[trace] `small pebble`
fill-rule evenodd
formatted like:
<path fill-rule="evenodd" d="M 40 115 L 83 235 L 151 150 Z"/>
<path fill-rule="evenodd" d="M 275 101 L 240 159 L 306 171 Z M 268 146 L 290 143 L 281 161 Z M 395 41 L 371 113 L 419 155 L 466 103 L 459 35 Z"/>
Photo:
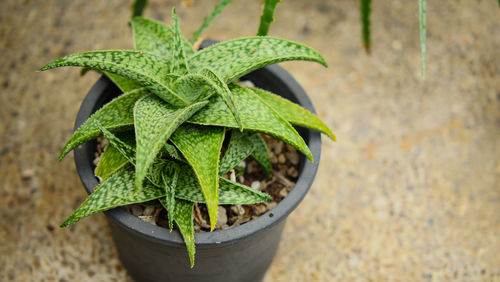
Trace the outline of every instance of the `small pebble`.
<path fill-rule="evenodd" d="M 277 202 L 273 201 L 271 202 L 266 202 L 264 203 L 266 206 L 268 210 L 270 210 L 276 206 L 277 204 Z"/>
<path fill-rule="evenodd" d="M 247 162 L 243 161 L 241 162 L 236 166 L 244 168 L 246 167 L 246 163 Z"/>
<path fill-rule="evenodd" d="M 278 162 L 282 164 L 284 164 L 286 161 L 286 159 L 284 155 L 282 154 L 280 154 L 278 158 Z"/>
<path fill-rule="evenodd" d="M 234 170 L 230 170 L 229 175 L 230 173 L 230 180 L 234 182 L 236 182 L 236 175 Z"/>
<path fill-rule="evenodd" d="M 278 154 L 282 152 L 283 151 L 283 147 L 284 143 L 282 142 L 278 142 L 274 144 L 273 148 L 275 153 Z"/>
<path fill-rule="evenodd" d="M 246 173 L 250 174 L 257 170 L 258 168 L 258 164 L 254 161 L 253 161 L 249 163 L 246 169 Z"/>
<path fill-rule="evenodd" d="M 218 213 L 216 225 L 216 228 L 222 228 L 225 224 L 226 226 L 228 218 L 227 215 L 226 210 L 224 207 L 220 206 L 218 208 Z"/>
<path fill-rule="evenodd" d="M 245 81 L 240 81 L 240 85 L 241 84 L 248 87 L 255 87 L 255 85 L 252 81 L 248 80 L 243 80 Z"/>
<path fill-rule="evenodd" d="M 261 205 L 263 204 L 254 206 L 253 210 L 254 214 L 258 216 L 266 212 L 267 210 L 267 209 L 266 205 Z"/>
<path fill-rule="evenodd" d="M 146 216 L 142 215 L 137 217 L 144 221 L 148 222 L 154 225 L 156 225 L 155 221 L 153 216 Z"/>
<path fill-rule="evenodd" d="M 98 156 L 96 156 L 93 161 L 93 163 L 96 167 L 97 166 L 100 160 L 100 155 Z"/>
<path fill-rule="evenodd" d="M 256 190 L 260 190 L 261 184 L 259 181 L 253 181 L 251 184 L 251 188 L 255 189 Z"/>
<path fill-rule="evenodd" d="M 137 205 L 133 205 L 131 208 L 132 214 L 136 216 L 139 216 L 143 214 L 143 208 L 141 206 Z"/>
<path fill-rule="evenodd" d="M 154 214 L 155 208 L 154 206 L 146 206 L 143 212 L 143 215 L 146 216 L 152 216 Z"/>
<path fill-rule="evenodd" d="M 287 171 L 287 175 L 293 178 L 299 177 L 298 176 L 298 172 L 296 168 L 294 167 L 289 167 Z"/>
<path fill-rule="evenodd" d="M 295 152 L 287 152 L 286 155 L 287 159 L 294 165 L 298 165 L 299 161 L 299 155 Z"/>
<path fill-rule="evenodd" d="M 275 154 L 271 152 L 270 155 L 271 164 L 272 163 L 277 163 L 278 161 L 278 159 Z"/>
<path fill-rule="evenodd" d="M 284 198 L 285 197 L 288 195 L 288 192 L 286 188 L 284 188 L 280 191 L 279 195 Z"/>
<path fill-rule="evenodd" d="M 238 178 L 239 183 L 244 183 L 245 179 L 243 175 L 240 175 Z"/>
<path fill-rule="evenodd" d="M 245 212 L 244 208 L 240 205 L 235 205 L 231 207 L 231 209 L 235 214 L 239 215 L 243 215 Z"/>

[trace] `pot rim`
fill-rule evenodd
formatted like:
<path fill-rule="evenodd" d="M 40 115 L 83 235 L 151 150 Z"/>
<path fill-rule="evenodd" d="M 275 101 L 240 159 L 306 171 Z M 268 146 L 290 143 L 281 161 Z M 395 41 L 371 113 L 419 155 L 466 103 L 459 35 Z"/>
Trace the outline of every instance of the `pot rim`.
<path fill-rule="evenodd" d="M 314 158 L 314 164 L 304 157 L 303 167 L 299 174 L 296 184 L 286 197 L 273 208 L 262 215 L 242 225 L 223 230 L 217 230 L 210 232 L 195 232 L 195 246 L 206 246 L 221 244 L 230 244 L 235 241 L 243 239 L 255 233 L 268 228 L 285 219 L 297 206 L 302 200 L 311 186 L 317 171 L 321 153 L 321 136 L 319 132 L 304 127 L 304 129 L 309 138 L 306 142 Z M 166 228 L 150 224 L 131 214 L 122 207 L 118 207 L 104 212 L 108 219 L 112 220 L 145 239 L 168 245 L 184 245 L 184 241 L 179 232 L 171 232 Z M 311 101 L 303 89 L 288 72 L 278 65 L 270 65 L 259 70 L 273 79 L 277 79 L 294 94 L 298 104 L 316 115 L 316 113 Z M 85 151 L 91 149 L 88 142 L 74 149 L 74 158 L 80 178 L 89 195 L 98 184 L 91 165 L 93 161 Z M 101 95 L 112 82 L 103 75 L 93 86 L 83 101 L 77 116 L 74 131 L 89 117 L 96 105 L 100 101 Z"/>

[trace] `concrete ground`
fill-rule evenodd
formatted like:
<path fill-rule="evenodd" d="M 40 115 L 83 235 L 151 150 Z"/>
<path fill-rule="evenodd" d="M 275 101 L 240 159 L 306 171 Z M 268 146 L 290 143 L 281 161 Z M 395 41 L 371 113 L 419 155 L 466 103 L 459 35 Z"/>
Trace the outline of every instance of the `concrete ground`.
<path fill-rule="evenodd" d="M 434 280 L 483 281 L 500 280 L 500 22 L 498 2 L 494 0 L 428 1 L 428 65 L 426 81 L 419 79 L 418 1 L 375 1 L 373 8 L 373 49 L 370 57 L 361 49 L 358 1 L 287 0 L 281 3 L 270 34 L 305 43 L 319 50 L 331 66 L 327 69 L 310 62 L 283 63 L 309 93 L 320 116 L 338 135 L 337 144 L 324 138 L 322 159 L 316 180 L 308 196 L 289 218 L 279 251 L 264 281 Z M 82 100 L 99 75 L 91 73 L 80 79 L 78 69 L 60 69 L 42 73 L 34 72 L 41 66 L 63 55 L 85 50 L 132 48 L 132 39 L 127 25 L 130 1 L 77 0 L 73 1 L 31 1 L 5 0 L 0 3 L 0 231 L 0 281 L 122 281 L 130 279 L 119 262 L 103 215 L 96 215 L 68 229 L 57 227 L 85 197 L 70 154 L 60 165 L 56 163 L 58 153 L 71 134 L 75 116 Z M 211 37 L 222 39 L 253 35 L 257 29 L 260 1 L 236 0 L 205 33 Z M 191 0 L 192 8 L 176 1 L 152 0 L 146 15 L 169 23 L 171 6 L 177 5 L 184 33 L 192 33 L 215 2 Z"/>

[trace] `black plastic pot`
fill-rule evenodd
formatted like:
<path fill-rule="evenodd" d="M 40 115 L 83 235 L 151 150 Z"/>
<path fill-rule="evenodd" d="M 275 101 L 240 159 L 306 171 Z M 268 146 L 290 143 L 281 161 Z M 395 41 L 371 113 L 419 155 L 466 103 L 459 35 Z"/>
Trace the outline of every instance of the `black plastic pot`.
<path fill-rule="evenodd" d="M 187 251 L 182 238 L 177 231 L 170 232 L 165 228 L 155 226 L 132 215 L 123 208 L 116 208 L 105 212 L 109 222 L 113 238 L 121 260 L 130 275 L 137 281 L 260 281 L 271 263 L 278 247 L 287 216 L 301 201 L 311 186 L 316 173 L 321 151 L 321 138 L 318 132 L 301 128 L 297 128 L 312 152 L 315 162 L 312 163 L 301 156 L 298 181 L 287 197 L 271 210 L 258 218 L 240 226 L 225 230 L 195 234 L 196 251 L 194 268 L 190 268 Z M 300 85 L 283 69 L 275 64 L 256 71 L 245 77 L 261 88 L 266 89 L 298 103 L 311 112 L 315 112 L 312 103 Z M 81 105 L 75 124 L 75 130 L 94 112 L 114 97 L 120 94 L 120 90 L 103 75 L 91 89 Z M 98 182 L 93 172 L 95 168 L 93 162 L 96 143 L 92 140 L 75 149 L 75 160 L 78 171 L 87 192 L 91 193 Z"/>

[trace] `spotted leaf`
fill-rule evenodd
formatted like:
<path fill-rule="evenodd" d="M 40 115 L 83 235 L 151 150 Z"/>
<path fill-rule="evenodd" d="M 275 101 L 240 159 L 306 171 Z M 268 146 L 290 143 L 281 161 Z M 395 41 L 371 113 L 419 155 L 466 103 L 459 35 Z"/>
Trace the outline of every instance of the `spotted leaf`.
<path fill-rule="evenodd" d="M 270 107 L 258 96 L 251 91 L 236 84 L 231 84 L 229 88 L 232 91 L 235 102 L 239 107 L 241 121 L 245 129 L 263 132 L 280 139 L 293 146 L 303 153 L 312 161 L 312 154 L 303 139 L 289 123 Z M 212 97 L 210 103 L 190 118 L 188 121 L 195 124 L 238 128 L 238 125 L 227 107 L 220 97 Z"/>
<path fill-rule="evenodd" d="M 190 101 L 201 101 L 206 100 L 214 94 L 222 92 L 222 90 L 213 81 L 202 75 L 196 74 L 187 74 L 182 76 L 175 81 L 173 88 L 176 93 L 181 93 Z"/>
<path fill-rule="evenodd" d="M 133 119 L 133 109 L 135 102 L 140 98 L 150 93 L 144 89 L 138 89 L 122 95 L 109 102 L 91 116 L 76 130 L 63 149 L 59 157 L 59 162 L 68 153 L 79 145 L 85 142 L 93 139 L 99 136 L 101 132 L 97 125 L 98 122 L 105 128 L 109 130 L 122 130 L 128 128 L 132 128 L 134 120 Z"/>
<path fill-rule="evenodd" d="M 315 50 L 307 46 L 297 43 L 282 39 L 267 36 L 265 37 L 249 37 L 225 41 L 211 46 L 196 53 L 189 59 L 189 63 L 191 70 L 195 72 L 204 68 L 210 68 L 220 77 L 227 82 L 232 81 L 252 71 L 263 67 L 267 65 L 285 61 L 296 60 L 316 61 L 327 67 L 326 60 Z"/>
<path fill-rule="evenodd" d="M 166 153 L 167 151 L 168 156 L 176 160 L 181 161 L 185 161 L 184 159 L 177 149 L 172 145 L 168 143 L 167 142 L 164 146 Z"/>
<path fill-rule="evenodd" d="M 168 87 L 171 62 L 164 58 L 154 54 L 142 51 L 118 50 L 110 50 L 108 51 L 92 51 L 72 54 L 54 61 L 43 67 L 41 71 L 58 67 L 67 66 L 78 66 L 91 68 L 100 71 L 104 71 L 122 76 L 136 81 L 164 100 L 173 105 L 178 106 L 184 106 L 189 104 L 189 101 L 175 93 Z"/>
<path fill-rule="evenodd" d="M 175 108 L 153 95 L 144 97 L 136 102 L 134 110 L 135 129 L 137 146 L 136 147 L 136 187 L 140 187 L 147 173 L 149 168 L 164 145 L 173 132 L 188 118 L 201 108 L 207 104 L 207 101 L 199 102 L 183 108 Z"/>
<path fill-rule="evenodd" d="M 173 8 L 172 13 L 173 40 L 172 61 L 171 72 L 175 74 L 182 75 L 186 74 L 188 71 L 188 67 L 186 61 L 186 56 L 184 50 L 183 38 L 182 35 L 178 19 L 175 8 Z"/>
<path fill-rule="evenodd" d="M 135 49 L 146 51 L 169 58 L 172 58 L 173 46 L 173 32 L 172 28 L 162 23 L 150 19 L 139 17 L 135 17 L 131 22 L 133 31 L 134 43 Z M 186 56 L 190 56 L 195 53 L 191 44 L 187 40 L 183 38 L 183 45 Z"/>
<path fill-rule="evenodd" d="M 267 175 L 269 176 L 271 172 L 271 163 L 268 149 L 266 143 L 258 133 L 254 133 L 249 137 L 249 141 L 253 144 L 255 149 L 254 150 L 251 155 L 264 169 L 265 170 Z"/>
<path fill-rule="evenodd" d="M 201 126 L 193 125 L 183 125 L 177 129 L 171 137 L 171 141 L 179 150 L 193 169 L 202 191 L 206 202 L 212 230 L 215 226 L 218 209 L 218 197 L 219 179 L 218 175 L 219 161 L 219 157 L 224 137 L 225 129 L 218 127 Z"/>
<path fill-rule="evenodd" d="M 222 177 L 219 177 L 219 204 L 252 204 L 264 202 L 273 200 L 268 194 L 249 187 L 226 179 Z M 196 179 L 196 176 L 193 170 L 188 165 L 180 164 L 180 171 L 175 197 L 182 199 L 200 203 L 206 203 L 200 185 Z"/>
<path fill-rule="evenodd" d="M 95 170 L 95 175 L 99 177 L 104 180 L 122 168 L 129 163 L 128 161 L 117 149 L 110 145 L 108 145 L 105 150 L 100 157 L 99 162 Z"/>
<path fill-rule="evenodd" d="M 195 242 L 194 231 L 193 214 L 193 210 L 194 204 L 188 201 L 178 200 L 175 205 L 174 221 L 175 221 L 184 240 L 185 244 L 187 248 L 190 261 L 191 269 L 194 265 L 195 255 Z"/>
<path fill-rule="evenodd" d="M 136 81 L 116 74 L 108 72 L 102 72 L 121 90 L 125 93 L 143 87 L 141 84 Z"/>
<path fill-rule="evenodd" d="M 235 104 L 233 99 L 233 95 L 224 81 L 222 81 L 220 77 L 211 70 L 207 68 L 203 68 L 199 73 L 208 78 L 214 82 L 220 90 L 216 91 L 221 97 L 231 112 L 239 126 L 240 130 L 243 130 L 243 127 L 237 106 Z"/>
<path fill-rule="evenodd" d="M 125 156 L 111 144 L 107 144 L 105 151 L 100 156 L 99 162 L 95 170 L 95 175 L 103 179 L 107 178 L 122 168 L 129 163 L 129 162 Z M 117 133 L 117 139 L 124 140 L 127 144 L 131 146 L 135 146 L 135 140 L 133 132 L 124 132 L 122 133 Z"/>
<path fill-rule="evenodd" d="M 143 188 L 139 190 L 135 190 L 134 185 L 134 170 L 131 165 L 127 165 L 111 176 L 99 184 L 94 191 L 81 205 L 60 227 L 66 227 L 90 215 L 116 207 L 137 203 L 147 202 L 156 199 L 164 199 L 166 196 L 166 190 L 161 187 L 153 185 L 148 181 L 144 183 Z M 271 196 L 246 186 L 221 178 L 220 187 L 220 204 L 253 204 L 271 200 Z M 185 165 L 180 171 L 177 187 L 176 185 L 176 198 L 187 200 L 193 202 L 205 203 L 204 198 L 201 189 L 194 176 L 194 173 L 189 166 Z"/>
<path fill-rule="evenodd" d="M 161 203 L 164 205 L 168 213 L 169 228 L 171 232 L 173 228 L 174 213 L 175 207 L 175 193 L 178 181 L 179 171 L 179 166 L 173 166 L 173 171 L 164 171 L 162 175 L 162 180 L 164 185 L 166 197 L 161 200 L 165 200 Z"/>
<path fill-rule="evenodd" d="M 332 131 L 315 115 L 298 105 L 288 100 L 277 95 L 261 89 L 255 88 L 251 88 L 252 91 L 260 97 L 270 106 L 284 118 L 292 124 L 305 127 L 314 129 L 319 131 L 325 134 L 335 142 L 336 138 Z"/>
<path fill-rule="evenodd" d="M 108 210 L 115 207 L 144 202 L 160 198 L 165 196 L 165 191 L 162 189 L 149 184 L 144 185 L 144 189 L 136 190 L 134 188 L 134 170 L 129 166 L 119 171 L 99 184 L 94 191 L 80 206 L 60 227 L 65 227 L 74 223 L 90 215 L 103 211 Z"/>
<path fill-rule="evenodd" d="M 236 130 L 232 130 L 231 134 L 231 138 L 227 149 L 224 154 L 220 162 L 219 173 L 221 175 L 227 172 L 233 168 L 248 157 L 254 151 L 255 147 L 253 143 L 249 141 L 249 136 L 254 133 L 248 131 L 242 132 Z"/>

